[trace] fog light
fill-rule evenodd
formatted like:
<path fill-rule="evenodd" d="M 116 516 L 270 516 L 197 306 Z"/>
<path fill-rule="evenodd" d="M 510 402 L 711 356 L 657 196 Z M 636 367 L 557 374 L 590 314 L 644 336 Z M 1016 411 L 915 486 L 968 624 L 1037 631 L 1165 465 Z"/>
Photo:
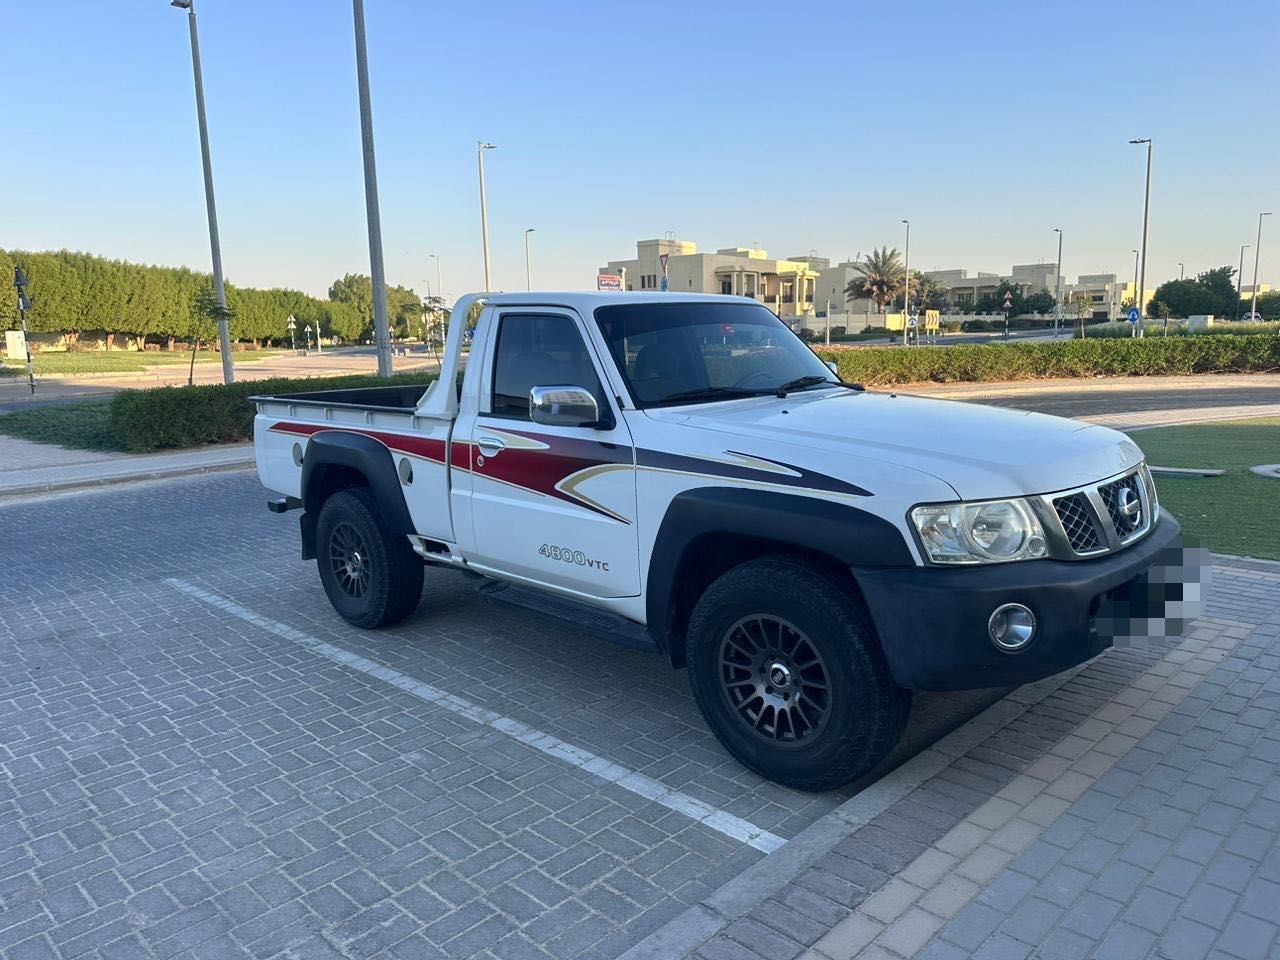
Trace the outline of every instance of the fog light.
<path fill-rule="evenodd" d="M 1034 638 L 1037 626 L 1035 617 L 1031 610 L 1022 604 L 1008 603 L 997 607 L 990 616 L 988 627 L 991 640 L 997 648 L 1007 652 L 1013 652 L 1021 650 Z"/>

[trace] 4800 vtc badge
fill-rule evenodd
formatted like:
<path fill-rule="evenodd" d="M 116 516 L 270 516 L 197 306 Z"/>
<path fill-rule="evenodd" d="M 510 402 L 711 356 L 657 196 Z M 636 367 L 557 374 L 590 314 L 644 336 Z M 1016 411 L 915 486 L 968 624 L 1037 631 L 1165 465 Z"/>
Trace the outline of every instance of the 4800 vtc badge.
<path fill-rule="evenodd" d="M 581 550 L 576 550 L 570 547 L 542 544 L 538 550 L 538 554 L 552 560 L 560 560 L 565 562 L 597 569 L 605 572 L 609 570 L 608 562 L 590 558 Z"/>

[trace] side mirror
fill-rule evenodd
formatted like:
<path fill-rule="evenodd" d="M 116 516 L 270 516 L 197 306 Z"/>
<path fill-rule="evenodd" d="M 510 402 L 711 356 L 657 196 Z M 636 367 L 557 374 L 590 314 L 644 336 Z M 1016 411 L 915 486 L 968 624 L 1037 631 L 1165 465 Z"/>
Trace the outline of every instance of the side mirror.
<path fill-rule="evenodd" d="M 838 364 L 834 361 L 825 361 L 826 367 L 833 373 L 838 375 Z"/>
<path fill-rule="evenodd" d="M 599 411 L 596 399 L 591 392 L 579 386 L 567 385 L 535 386 L 530 389 L 530 412 L 533 422 L 545 425 L 579 427 L 595 427 L 599 421 Z"/>

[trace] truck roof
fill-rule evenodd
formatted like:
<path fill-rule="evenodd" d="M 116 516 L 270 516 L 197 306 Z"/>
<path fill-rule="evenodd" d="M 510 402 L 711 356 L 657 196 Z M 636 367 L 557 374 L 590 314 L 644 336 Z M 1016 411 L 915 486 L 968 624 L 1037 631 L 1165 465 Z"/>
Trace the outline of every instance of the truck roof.
<path fill-rule="evenodd" d="M 697 293 L 679 293 L 655 291 L 631 292 L 605 291 L 531 291 L 487 294 L 483 296 L 488 304 L 499 305 L 555 305 L 573 307 L 586 313 L 600 306 L 624 303 L 632 304 L 650 302 L 659 303 L 676 301 L 693 302 L 759 302 L 740 296 Z"/>

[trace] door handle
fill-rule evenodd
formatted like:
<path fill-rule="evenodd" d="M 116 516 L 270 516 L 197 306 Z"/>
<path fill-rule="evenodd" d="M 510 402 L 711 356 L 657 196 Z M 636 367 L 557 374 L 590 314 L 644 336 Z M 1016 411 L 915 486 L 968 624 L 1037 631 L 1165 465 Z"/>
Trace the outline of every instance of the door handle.
<path fill-rule="evenodd" d="M 486 436 L 478 437 L 476 442 L 478 447 L 482 454 L 492 457 L 501 452 L 505 447 L 505 443 L 498 438 Z"/>

